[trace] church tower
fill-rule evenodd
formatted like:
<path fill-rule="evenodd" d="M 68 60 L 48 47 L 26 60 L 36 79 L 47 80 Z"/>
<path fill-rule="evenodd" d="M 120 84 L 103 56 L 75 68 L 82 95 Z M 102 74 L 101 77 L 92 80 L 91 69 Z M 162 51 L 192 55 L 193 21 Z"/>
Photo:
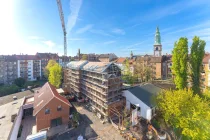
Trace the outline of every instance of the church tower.
<path fill-rule="evenodd" d="M 154 50 L 154 56 L 157 56 L 158 57 L 162 55 L 162 51 L 161 38 L 158 26 L 156 29 L 155 37 Z"/>

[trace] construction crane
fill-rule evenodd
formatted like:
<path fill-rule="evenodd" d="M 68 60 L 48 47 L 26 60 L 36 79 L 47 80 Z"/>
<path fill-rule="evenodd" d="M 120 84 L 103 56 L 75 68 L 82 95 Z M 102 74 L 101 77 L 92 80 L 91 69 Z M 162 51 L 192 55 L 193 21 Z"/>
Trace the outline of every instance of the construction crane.
<path fill-rule="evenodd" d="M 66 31 L 64 19 L 64 16 L 62 8 L 61 0 L 57 0 L 57 4 L 59 12 L 61 23 L 63 31 L 64 36 L 64 61 L 63 59 L 64 63 L 64 66 L 66 61 L 65 60 L 67 58 L 65 58 L 67 55 L 67 49 L 66 34 L 67 34 Z"/>

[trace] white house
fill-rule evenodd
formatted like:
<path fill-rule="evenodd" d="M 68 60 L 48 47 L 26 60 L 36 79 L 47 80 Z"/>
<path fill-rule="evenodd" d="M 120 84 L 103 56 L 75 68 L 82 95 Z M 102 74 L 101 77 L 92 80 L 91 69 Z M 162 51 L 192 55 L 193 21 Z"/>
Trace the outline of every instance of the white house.
<path fill-rule="evenodd" d="M 160 88 L 155 86 L 152 84 L 146 84 L 144 85 L 133 87 L 127 90 L 124 90 L 122 95 L 125 97 L 126 97 L 126 107 L 128 110 L 135 109 L 137 108 L 138 112 L 138 116 L 140 116 L 148 120 L 152 120 L 151 119 L 155 112 L 155 104 L 153 99 L 161 90 Z"/>

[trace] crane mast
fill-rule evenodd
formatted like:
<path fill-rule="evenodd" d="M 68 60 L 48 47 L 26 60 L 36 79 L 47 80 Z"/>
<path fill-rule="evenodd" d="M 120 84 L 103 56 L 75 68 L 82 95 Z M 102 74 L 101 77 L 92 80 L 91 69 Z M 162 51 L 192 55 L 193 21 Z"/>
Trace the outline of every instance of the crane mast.
<path fill-rule="evenodd" d="M 61 0 L 57 0 L 57 4 L 59 12 L 61 22 L 64 36 L 64 64 L 66 61 L 65 60 L 65 56 L 67 56 L 67 49 L 66 34 L 67 34 L 66 31 L 64 19 L 64 16 L 62 8 Z"/>

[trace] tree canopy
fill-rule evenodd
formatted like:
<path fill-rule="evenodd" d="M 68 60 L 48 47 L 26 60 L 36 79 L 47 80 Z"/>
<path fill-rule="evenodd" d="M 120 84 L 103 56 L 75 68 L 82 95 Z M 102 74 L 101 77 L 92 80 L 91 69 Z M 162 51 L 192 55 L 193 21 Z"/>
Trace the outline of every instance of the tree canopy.
<path fill-rule="evenodd" d="M 123 73 L 122 71 L 123 74 L 122 79 L 128 83 L 129 84 L 133 85 L 134 83 L 137 79 L 138 78 L 134 75 L 133 74 L 130 69 L 130 66 L 129 61 L 127 58 L 126 60 L 123 64 Z"/>
<path fill-rule="evenodd" d="M 83 54 L 81 59 L 83 60 L 87 60 L 87 55 L 85 54 Z"/>
<path fill-rule="evenodd" d="M 191 69 L 191 73 L 190 77 L 191 75 L 192 84 L 192 88 L 195 93 L 200 93 L 200 76 L 202 75 L 200 75 L 202 68 L 202 62 L 205 52 L 205 46 L 206 44 L 204 40 L 200 40 L 199 37 L 195 36 L 193 39 L 193 42 L 191 47 L 190 62 Z"/>
<path fill-rule="evenodd" d="M 164 91 L 157 96 L 157 104 L 159 109 L 161 110 L 164 120 L 174 128 L 180 130 L 183 137 L 183 138 L 195 140 L 209 140 L 210 138 L 210 126 L 209 128 L 210 120 L 210 111 L 209 102 L 205 99 L 202 98 L 197 95 L 194 95 L 192 90 L 188 90 L 184 89 L 183 90 L 171 91 L 172 90 Z"/>
<path fill-rule="evenodd" d="M 176 86 L 176 88 L 181 89 L 185 89 L 183 88 L 187 87 L 187 69 L 188 53 L 188 40 L 189 39 L 181 37 L 178 42 L 175 42 L 173 51 L 172 52 L 172 63 L 173 61 L 172 69 L 172 73 L 174 77 L 174 82 Z"/>
<path fill-rule="evenodd" d="M 15 79 L 14 82 L 18 87 L 23 87 L 26 81 L 24 78 L 18 77 L 20 78 Z"/>
<path fill-rule="evenodd" d="M 61 84 L 62 74 L 62 68 L 57 62 L 56 64 L 49 68 L 49 82 L 56 87 L 59 88 L 60 84 Z"/>
<path fill-rule="evenodd" d="M 49 69 L 57 63 L 55 60 L 51 59 L 51 61 L 50 59 L 47 65 L 44 70 L 44 74 L 47 79 L 49 76 Z"/>

